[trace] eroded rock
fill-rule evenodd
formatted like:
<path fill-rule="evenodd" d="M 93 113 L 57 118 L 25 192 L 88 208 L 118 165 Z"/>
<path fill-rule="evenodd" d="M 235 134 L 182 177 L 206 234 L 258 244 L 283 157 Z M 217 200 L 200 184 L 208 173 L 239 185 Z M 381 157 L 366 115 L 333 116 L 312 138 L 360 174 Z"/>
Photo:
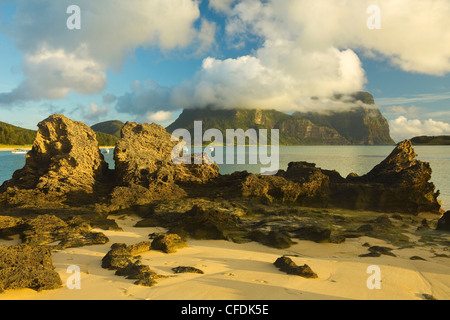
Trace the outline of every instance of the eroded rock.
<path fill-rule="evenodd" d="M 157 284 L 157 280 L 166 277 L 157 274 L 151 270 L 149 266 L 143 264 L 137 255 L 151 250 L 151 242 L 146 241 L 128 246 L 126 244 L 120 243 L 113 244 L 110 251 L 106 254 L 102 260 L 102 268 L 112 270 L 116 270 L 115 275 L 119 276 L 123 276 L 129 279 L 136 280 L 134 284 L 138 285 L 151 287 Z"/>
<path fill-rule="evenodd" d="M 417 155 L 414 150 L 410 141 L 406 140 L 397 145 L 393 151 L 389 156 L 366 175 L 359 177 L 352 177 L 332 185 L 331 203 L 336 206 L 359 210 L 371 210 L 389 212 L 397 212 L 417 214 L 421 212 L 429 212 L 440 213 L 440 204 L 437 199 L 439 195 L 439 191 L 435 192 L 435 188 L 434 183 L 430 182 L 432 170 L 429 164 L 416 159 Z"/>
<path fill-rule="evenodd" d="M 445 212 L 442 217 L 438 220 L 437 229 L 437 230 L 450 231 L 450 211 Z"/>
<path fill-rule="evenodd" d="M 105 174 L 108 167 L 99 148 L 95 132 L 83 123 L 70 120 L 62 115 L 53 115 L 38 124 L 39 129 L 31 151 L 27 155 L 25 167 L 15 172 L 12 179 L 4 183 L 0 188 L 0 193 L 3 193 L 2 199 L 9 205 L 23 207 L 43 207 L 49 204 L 58 205 L 64 203 L 72 203 L 78 206 L 82 203 L 86 203 L 87 199 L 92 202 L 97 190 L 97 186 Z"/>
<path fill-rule="evenodd" d="M 290 258 L 285 256 L 278 258 L 274 263 L 275 266 L 282 271 L 285 272 L 290 275 L 295 275 L 310 279 L 314 279 L 318 278 L 318 275 L 307 265 L 300 266 L 296 265 L 294 261 Z"/>
<path fill-rule="evenodd" d="M 154 250 L 158 250 L 162 251 L 166 253 L 174 253 L 179 249 L 186 247 L 187 247 L 187 242 L 183 240 L 182 240 L 180 236 L 176 234 L 159 234 L 152 237 L 153 239 L 151 247 Z"/>
<path fill-rule="evenodd" d="M 179 199 L 187 196 L 189 191 L 185 190 L 211 181 L 219 176 L 219 166 L 202 159 L 201 164 L 180 164 L 172 161 L 172 154 L 179 141 L 172 141 L 172 136 L 163 127 L 156 124 L 141 124 L 128 122 L 122 129 L 121 138 L 117 144 L 114 152 L 116 182 L 118 186 L 113 191 L 111 201 L 113 208 L 120 209 L 137 205 L 147 204 L 158 200 Z"/>
<path fill-rule="evenodd" d="M 173 268 L 172 269 L 173 272 L 178 274 L 179 273 L 189 273 L 204 274 L 204 272 L 203 271 L 199 269 L 194 267 L 180 266 L 179 267 Z"/>
<path fill-rule="evenodd" d="M 53 215 L 44 214 L 32 219 L 27 219 L 22 231 L 20 233 L 23 243 L 35 246 L 49 246 L 54 250 L 59 250 L 67 248 L 79 247 L 104 244 L 110 241 L 103 233 L 91 231 L 92 227 L 87 219 L 85 220 L 77 216 L 67 221 L 67 222 Z"/>
<path fill-rule="evenodd" d="M 0 246 L 0 293 L 6 290 L 23 289 L 27 288 L 39 291 L 56 289 L 62 287 L 62 282 L 58 273 L 54 271 L 54 267 L 52 262 L 50 250 L 44 247 L 38 246 L 31 246 L 23 244 L 15 246 Z"/>

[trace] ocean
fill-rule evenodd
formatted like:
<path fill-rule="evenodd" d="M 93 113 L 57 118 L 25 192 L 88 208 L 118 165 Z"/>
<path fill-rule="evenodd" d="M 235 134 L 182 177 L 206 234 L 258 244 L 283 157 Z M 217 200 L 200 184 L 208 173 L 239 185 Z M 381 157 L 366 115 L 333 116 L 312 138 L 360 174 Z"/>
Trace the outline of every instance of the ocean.
<path fill-rule="evenodd" d="M 368 172 L 390 154 L 394 147 L 390 146 L 280 146 L 279 168 L 285 170 L 290 162 L 297 161 L 304 161 L 314 163 L 320 168 L 338 171 L 344 178 L 351 172 L 362 175 Z M 439 199 L 443 202 L 443 209 L 450 210 L 450 146 L 416 146 L 415 150 L 418 155 L 418 159 L 424 161 L 429 162 L 433 171 L 432 180 L 441 194 Z M 15 170 L 22 168 L 25 163 L 25 155 L 2 151 L 0 154 L 0 185 L 6 180 L 10 179 Z M 249 165 L 227 164 L 219 165 L 221 174 L 228 174 L 237 171 L 246 171 L 254 173 L 260 173 L 261 164 Z M 110 164 L 110 168 L 114 168 L 113 152 L 104 155 L 106 161 Z"/>

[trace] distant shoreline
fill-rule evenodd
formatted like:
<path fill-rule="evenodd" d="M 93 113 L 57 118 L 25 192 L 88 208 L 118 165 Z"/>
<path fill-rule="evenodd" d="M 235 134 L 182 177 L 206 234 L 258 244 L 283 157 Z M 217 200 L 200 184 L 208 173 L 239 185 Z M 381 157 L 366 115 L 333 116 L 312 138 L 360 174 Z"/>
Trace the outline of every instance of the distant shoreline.
<path fill-rule="evenodd" d="M 30 151 L 32 149 L 32 145 L 18 146 L 11 145 L 13 146 L 5 145 L 0 145 L 0 152 L 5 151 L 12 151 L 18 149 Z M 99 149 L 110 149 L 115 148 L 115 146 L 100 146 Z"/>
<path fill-rule="evenodd" d="M 15 145 L 0 145 L 0 151 L 12 151 L 18 149 L 30 151 L 32 147 L 31 145 L 21 145 L 23 146 Z"/>

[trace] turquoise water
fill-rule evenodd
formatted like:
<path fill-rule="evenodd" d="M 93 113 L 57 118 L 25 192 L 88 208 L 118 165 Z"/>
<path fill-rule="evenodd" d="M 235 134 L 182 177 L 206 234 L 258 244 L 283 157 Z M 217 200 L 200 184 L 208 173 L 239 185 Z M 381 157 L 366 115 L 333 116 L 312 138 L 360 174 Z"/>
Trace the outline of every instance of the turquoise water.
<path fill-rule="evenodd" d="M 280 169 L 286 169 L 289 162 L 296 161 L 304 161 L 316 163 L 318 167 L 331 170 L 336 170 L 344 177 L 353 172 L 362 175 L 368 172 L 376 165 L 392 152 L 393 146 L 290 146 L 288 147 L 280 147 L 279 165 Z M 450 210 L 450 146 L 416 146 L 415 150 L 420 160 L 430 162 L 433 172 L 432 180 L 441 192 L 440 200 L 442 200 L 444 209 Z M 0 184 L 11 178 L 14 171 L 23 167 L 25 163 L 25 155 L 13 154 L 10 152 L 0 152 Z M 246 170 L 253 173 L 260 173 L 261 165 L 220 165 L 222 175 L 238 171 Z M 110 168 L 114 168 L 113 153 L 105 154 L 105 160 L 110 164 Z"/>

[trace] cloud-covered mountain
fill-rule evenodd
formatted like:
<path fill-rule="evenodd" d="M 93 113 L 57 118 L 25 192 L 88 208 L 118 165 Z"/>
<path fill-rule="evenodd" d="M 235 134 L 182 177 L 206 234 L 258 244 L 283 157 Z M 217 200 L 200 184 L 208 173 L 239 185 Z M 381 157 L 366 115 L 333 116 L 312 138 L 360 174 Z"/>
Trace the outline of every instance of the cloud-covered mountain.
<path fill-rule="evenodd" d="M 361 93 L 353 95 L 354 101 L 349 102 L 349 108 L 344 111 L 314 112 L 288 114 L 275 110 L 249 109 L 217 109 L 211 108 L 185 109 L 176 121 L 166 128 L 170 133 L 177 129 L 187 129 L 193 137 L 194 131 L 194 121 L 202 121 L 203 132 L 211 128 L 219 129 L 225 138 L 227 129 L 241 129 L 245 131 L 249 129 L 278 129 L 280 133 L 280 145 L 374 145 L 395 144 L 389 133 L 389 126 L 387 121 L 381 113 L 373 104 L 373 97 L 368 93 Z M 356 105 L 356 101 L 362 104 Z M 255 142 L 246 142 L 251 144 Z"/>

